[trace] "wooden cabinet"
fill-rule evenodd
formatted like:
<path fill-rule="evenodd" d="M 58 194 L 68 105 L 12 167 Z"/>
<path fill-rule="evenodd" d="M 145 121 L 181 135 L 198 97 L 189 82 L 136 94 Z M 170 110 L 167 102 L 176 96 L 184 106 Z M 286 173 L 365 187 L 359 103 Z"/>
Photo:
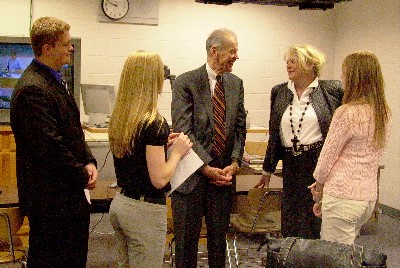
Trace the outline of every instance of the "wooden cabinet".
<path fill-rule="evenodd" d="M 16 148 L 14 136 L 11 129 L 10 125 L 0 125 L 0 190 L 3 192 L 0 194 L 1 198 L 1 203 L 5 204 L 10 203 L 18 203 L 17 190 L 16 167 Z"/>
<path fill-rule="evenodd" d="M 22 245 L 26 248 L 28 248 L 29 233 L 28 220 L 22 216 L 21 212 L 17 206 L 18 202 L 18 196 L 16 172 L 16 146 L 14 136 L 9 125 L 0 125 L 0 202 L 0 211 L 9 214 L 13 228 L 14 240 L 15 245 Z"/>

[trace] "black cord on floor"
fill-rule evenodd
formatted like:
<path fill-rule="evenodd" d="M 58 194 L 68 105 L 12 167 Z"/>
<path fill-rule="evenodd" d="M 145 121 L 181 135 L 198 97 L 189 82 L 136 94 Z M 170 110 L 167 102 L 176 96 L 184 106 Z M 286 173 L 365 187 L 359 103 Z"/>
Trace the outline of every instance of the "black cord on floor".
<path fill-rule="evenodd" d="M 89 235 L 93 232 L 97 225 L 101 222 L 103 218 L 105 213 L 102 213 L 102 215 L 100 219 L 93 227 L 89 232 Z"/>

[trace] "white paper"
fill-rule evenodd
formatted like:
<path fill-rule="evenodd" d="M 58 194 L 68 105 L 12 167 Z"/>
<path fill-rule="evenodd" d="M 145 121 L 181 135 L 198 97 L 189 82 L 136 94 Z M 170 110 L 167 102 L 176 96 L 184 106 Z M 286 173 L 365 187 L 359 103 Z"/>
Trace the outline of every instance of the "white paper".
<path fill-rule="evenodd" d="M 181 159 L 177 166 L 174 174 L 170 182 L 171 186 L 171 190 L 167 192 L 167 196 L 168 196 L 177 188 L 191 175 L 200 167 L 204 164 L 202 160 L 199 157 L 193 150 L 194 149 L 190 149 Z M 169 156 L 171 150 L 173 146 L 172 146 L 168 149 L 167 156 Z"/>

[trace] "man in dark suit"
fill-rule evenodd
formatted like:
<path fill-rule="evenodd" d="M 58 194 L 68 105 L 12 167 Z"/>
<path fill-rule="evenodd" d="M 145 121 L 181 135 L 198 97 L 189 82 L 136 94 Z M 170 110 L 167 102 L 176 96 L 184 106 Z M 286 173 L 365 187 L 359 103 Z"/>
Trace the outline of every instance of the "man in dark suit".
<path fill-rule="evenodd" d="M 188 268 L 197 267 L 197 255 L 199 235 L 202 222 L 202 216 L 205 216 L 207 228 L 207 245 L 209 266 L 217 268 L 225 267 L 226 251 L 225 237 L 229 226 L 230 212 L 234 190 L 233 179 L 240 165 L 244 149 L 245 136 L 246 136 L 243 81 L 231 73 L 233 64 L 238 58 L 237 52 L 238 46 L 236 35 L 232 31 L 225 29 L 217 29 L 206 40 L 207 63 L 199 68 L 185 73 L 177 77 L 172 90 L 172 116 L 173 128 L 175 132 L 183 132 L 188 135 L 193 143 L 193 149 L 205 164 L 172 193 L 172 207 L 176 248 L 176 266 Z M 216 137 L 217 132 L 220 132 L 214 112 L 216 108 L 213 104 L 218 82 L 222 87 L 225 103 L 221 113 L 223 117 L 222 146 L 217 144 L 220 139 Z"/>
<path fill-rule="evenodd" d="M 86 268 L 90 214 L 89 209 L 89 204 L 85 196 L 84 189 L 94 189 L 97 178 L 96 162 L 85 142 L 83 131 L 81 127 L 79 110 L 72 96 L 70 96 L 62 83 L 62 79 L 60 71 L 63 65 L 71 63 L 71 55 L 73 49 L 69 32 L 70 27 L 67 23 L 56 18 L 44 17 L 35 21 L 31 30 L 31 44 L 34 51 L 35 57 L 18 82 L 12 97 L 11 106 L 11 126 L 15 135 L 17 166 L 17 177 L 19 200 L 19 204 L 24 214 L 28 216 L 30 229 L 28 263 L 29 268 L 60 267 Z"/>

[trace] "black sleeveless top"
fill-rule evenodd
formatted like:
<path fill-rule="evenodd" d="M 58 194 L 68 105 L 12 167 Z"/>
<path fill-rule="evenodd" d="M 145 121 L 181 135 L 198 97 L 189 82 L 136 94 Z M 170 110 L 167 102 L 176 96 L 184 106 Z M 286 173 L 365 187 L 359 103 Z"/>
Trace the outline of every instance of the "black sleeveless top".
<path fill-rule="evenodd" d="M 165 204 L 165 192 L 171 189 L 169 183 L 162 189 L 158 189 L 153 186 L 151 182 L 147 166 L 146 155 L 146 145 L 164 146 L 164 156 L 166 160 L 166 152 L 169 133 L 169 127 L 165 119 L 164 119 L 160 127 L 160 121 L 153 121 L 150 125 L 143 129 L 136 141 L 133 150 L 128 154 L 121 158 L 117 158 L 114 154 L 114 164 L 117 180 L 117 184 L 127 193 L 131 195 L 139 196 L 143 195 L 153 200 L 153 203 Z"/>

